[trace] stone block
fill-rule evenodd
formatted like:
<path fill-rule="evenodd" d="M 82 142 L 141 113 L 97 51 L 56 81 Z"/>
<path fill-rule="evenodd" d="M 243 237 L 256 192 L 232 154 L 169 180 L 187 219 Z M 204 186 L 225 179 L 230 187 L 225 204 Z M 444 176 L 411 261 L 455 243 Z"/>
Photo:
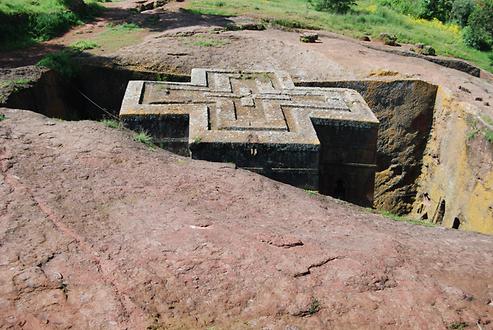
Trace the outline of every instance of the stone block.
<path fill-rule="evenodd" d="M 193 69 L 190 83 L 146 81 L 131 81 L 128 85 L 120 113 L 121 118 L 127 127 L 140 131 L 147 131 L 158 145 L 195 159 L 235 163 L 238 167 L 248 169 L 280 181 L 306 189 L 316 190 L 364 205 L 371 205 L 373 198 L 373 189 L 375 169 L 376 140 L 378 128 L 378 121 L 361 96 L 352 89 L 331 88 L 296 87 L 288 74 L 281 72 L 240 71 Z"/>

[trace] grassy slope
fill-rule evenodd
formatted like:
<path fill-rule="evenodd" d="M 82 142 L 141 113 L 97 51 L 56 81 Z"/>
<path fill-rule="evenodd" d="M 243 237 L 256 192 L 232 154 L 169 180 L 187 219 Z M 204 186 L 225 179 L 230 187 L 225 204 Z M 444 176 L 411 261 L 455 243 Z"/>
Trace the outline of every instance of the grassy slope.
<path fill-rule="evenodd" d="M 8 50 L 28 46 L 36 42 L 48 40 L 67 31 L 72 26 L 82 23 L 84 18 L 77 14 L 69 10 L 63 0 L 0 0 L 0 49 Z M 89 6 L 89 14 L 97 9 L 97 0 L 87 0 L 85 1 Z"/>
<path fill-rule="evenodd" d="M 294 22 L 299 26 L 312 27 L 341 33 L 348 36 L 357 37 L 368 34 L 376 38 L 382 32 L 388 32 L 397 35 L 401 43 L 422 43 L 432 45 L 439 55 L 446 55 L 461 58 L 469 61 L 488 71 L 493 72 L 493 60 L 489 58 L 493 53 L 481 52 L 466 46 L 462 40 L 460 27 L 453 25 L 445 25 L 438 21 L 429 21 L 410 17 L 396 12 L 388 8 L 377 5 L 374 0 L 359 0 L 352 13 L 340 15 L 318 12 L 309 7 L 306 0 L 237 0 L 233 1 L 207 0 L 193 0 L 188 6 L 189 10 L 203 14 L 228 15 L 247 15 L 270 20 L 276 20 L 284 25 L 290 25 Z"/>
<path fill-rule="evenodd" d="M 0 12 L 7 14 L 21 14 L 25 13 L 44 14 L 52 14 L 61 12 L 65 12 L 69 9 L 64 5 L 62 0 L 0 0 Z M 92 5 L 98 2 L 110 2 L 107 0 L 84 0 L 85 4 Z"/>
<path fill-rule="evenodd" d="M 31 13 L 52 13 L 61 11 L 67 9 L 59 1 L 55 0 L 43 0 L 39 1 L 19 0 L 0 0 L 0 12 L 8 14 Z"/>
<path fill-rule="evenodd" d="M 107 27 L 105 31 L 93 37 L 92 40 L 101 46 L 102 49 L 106 52 L 111 52 L 123 47 L 133 44 L 137 43 L 141 38 L 143 29 L 135 24 L 131 23 L 124 23 L 126 24 L 115 25 L 111 25 Z"/>

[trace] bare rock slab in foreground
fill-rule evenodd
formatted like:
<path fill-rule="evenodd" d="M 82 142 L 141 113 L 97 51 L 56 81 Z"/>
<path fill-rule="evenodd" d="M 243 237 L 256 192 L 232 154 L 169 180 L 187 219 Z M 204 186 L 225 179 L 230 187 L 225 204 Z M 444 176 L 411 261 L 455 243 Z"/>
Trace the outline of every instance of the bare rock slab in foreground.
<path fill-rule="evenodd" d="M 379 122 L 361 96 L 352 89 L 296 87 L 288 74 L 282 72 L 238 71 L 193 69 L 190 83 L 147 81 L 131 81 L 128 86 L 120 113 L 121 118 L 130 129 L 149 132 L 156 143 L 165 148 L 196 159 L 220 162 L 232 162 L 238 166 L 305 189 L 312 189 L 363 205 L 371 205 L 373 201 L 376 145 Z"/>
<path fill-rule="evenodd" d="M 0 329 L 280 329 L 448 329 L 460 327 L 492 329 L 493 271 L 493 239 L 489 236 L 440 228 L 429 228 L 392 221 L 329 197 L 315 196 L 248 171 L 238 170 L 217 163 L 189 160 L 162 150 L 151 150 L 133 141 L 128 131 L 111 129 L 92 121 L 58 121 L 29 111 L 0 109 L 5 118 L 0 124 Z"/>

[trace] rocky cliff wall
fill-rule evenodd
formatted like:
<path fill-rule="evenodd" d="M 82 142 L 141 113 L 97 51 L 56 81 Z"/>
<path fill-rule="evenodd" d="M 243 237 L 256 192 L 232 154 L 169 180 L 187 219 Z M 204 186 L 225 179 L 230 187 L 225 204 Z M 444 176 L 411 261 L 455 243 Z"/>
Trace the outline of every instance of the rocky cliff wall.
<path fill-rule="evenodd" d="M 456 101 L 449 90 L 439 87 L 437 95 L 437 99 L 434 112 L 434 124 L 431 134 L 423 159 L 423 172 L 418 180 L 419 184 L 418 191 L 412 214 L 416 217 L 426 218 L 447 227 L 493 234 L 493 144 L 486 140 L 485 134 L 491 129 L 477 108 L 472 105 Z"/>

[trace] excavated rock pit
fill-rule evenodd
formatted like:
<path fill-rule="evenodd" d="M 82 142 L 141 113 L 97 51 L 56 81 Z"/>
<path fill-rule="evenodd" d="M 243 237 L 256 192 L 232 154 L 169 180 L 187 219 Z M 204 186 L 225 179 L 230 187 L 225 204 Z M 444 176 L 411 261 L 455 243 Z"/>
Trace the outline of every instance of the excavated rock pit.
<path fill-rule="evenodd" d="M 375 187 L 375 208 L 398 214 L 407 214 L 412 211 L 417 191 L 419 177 L 422 171 L 423 157 L 433 123 L 433 113 L 437 87 L 419 80 L 402 80 L 388 81 L 363 80 L 359 81 L 295 82 L 298 86 L 351 88 L 357 90 L 363 97 L 380 121 L 377 157 L 377 171 Z M 86 119 L 97 120 L 113 115 L 117 117 L 128 80 L 154 80 L 189 81 L 189 76 L 172 75 L 86 65 L 75 78 L 68 80 L 51 71 L 42 72 L 39 79 L 28 88 L 22 89 L 10 95 L 5 105 L 12 108 L 32 110 L 50 117 L 60 118 L 66 120 L 75 120 Z"/>
<path fill-rule="evenodd" d="M 380 121 L 377 155 L 377 168 L 374 207 L 380 210 L 430 221 L 446 227 L 490 233 L 493 229 L 491 221 L 493 214 L 491 203 L 492 192 L 488 187 L 492 173 L 488 165 L 492 162 L 492 145 L 480 138 L 471 139 L 472 126 L 482 126 L 470 113 L 469 105 L 454 100 L 449 91 L 423 81 L 410 79 L 390 80 L 312 81 L 294 81 L 299 86 L 339 87 L 355 89 L 361 94 Z M 52 71 L 29 67 L 12 69 L 6 75 L 25 77 L 33 82 L 28 85 L 3 94 L 6 107 L 32 110 L 50 117 L 72 120 L 88 119 L 95 120 L 118 115 L 128 80 L 164 80 L 185 82 L 190 80 L 189 76 L 84 64 L 78 75 L 71 79 L 64 78 Z"/>

